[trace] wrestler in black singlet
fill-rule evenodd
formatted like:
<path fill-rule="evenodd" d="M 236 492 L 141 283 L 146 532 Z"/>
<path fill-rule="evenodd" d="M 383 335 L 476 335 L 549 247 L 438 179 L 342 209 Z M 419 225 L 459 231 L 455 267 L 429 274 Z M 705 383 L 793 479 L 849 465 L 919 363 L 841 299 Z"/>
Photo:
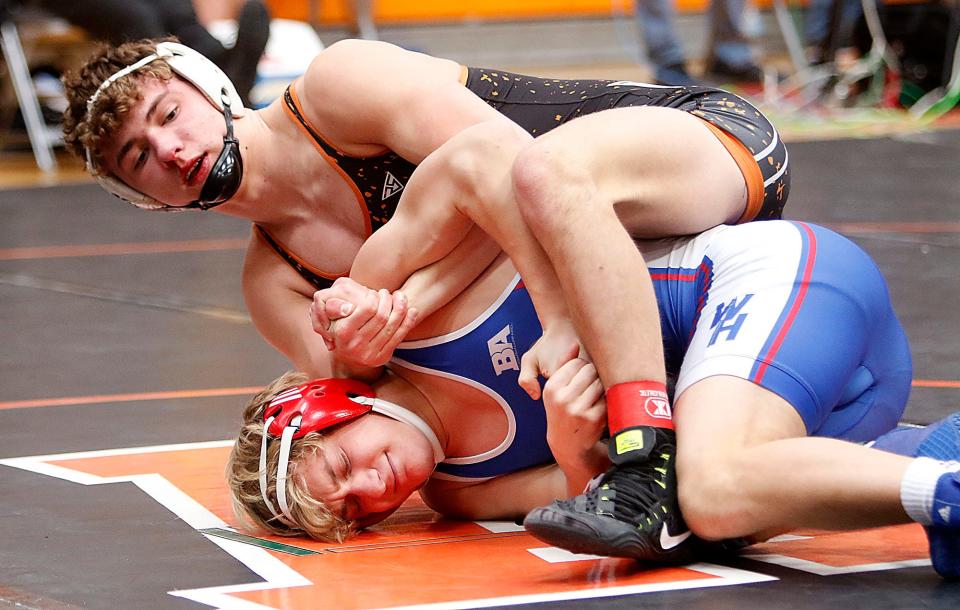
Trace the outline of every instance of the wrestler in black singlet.
<path fill-rule="evenodd" d="M 787 151 L 776 130 L 759 110 L 743 99 L 723 90 L 706 87 L 677 87 L 653 85 L 628 81 L 546 79 L 481 68 L 469 68 L 466 86 L 490 105 L 531 133 L 535 137 L 579 116 L 614 108 L 641 106 L 654 106 L 674 108 L 688 112 L 710 123 L 742 143 L 758 163 L 764 183 L 764 195 L 761 207 L 752 220 L 780 219 L 789 192 L 790 176 Z M 696 156 L 691 156 L 691 162 L 696 162 Z"/>
<path fill-rule="evenodd" d="M 625 81 L 544 79 L 483 68 L 468 68 L 465 86 L 480 98 L 536 137 L 576 117 L 612 108 L 638 106 L 657 106 L 674 108 L 689 112 L 721 129 L 743 143 L 758 161 L 764 181 L 764 202 L 755 219 L 762 220 L 780 218 L 789 190 L 790 177 L 787 152 L 776 131 L 757 109 L 741 98 L 722 90 L 705 87 L 666 87 Z M 284 93 L 284 102 L 292 115 L 310 134 L 318 145 L 352 181 L 361 195 L 368 211 L 371 230 L 375 231 L 390 219 L 395 211 L 402 191 L 416 166 L 393 152 L 363 158 L 347 156 L 326 142 L 305 118 L 289 88 Z M 302 262 L 260 226 L 255 229 L 273 249 L 303 277 L 318 289 L 329 287 L 335 278 L 322 275 Z"/>

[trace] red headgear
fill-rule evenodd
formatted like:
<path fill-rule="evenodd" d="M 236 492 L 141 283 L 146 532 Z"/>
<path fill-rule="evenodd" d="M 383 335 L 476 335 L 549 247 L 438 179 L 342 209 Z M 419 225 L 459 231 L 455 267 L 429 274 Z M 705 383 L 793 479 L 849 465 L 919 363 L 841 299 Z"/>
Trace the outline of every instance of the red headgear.
<path fill-rule="evenodd" d="M 372 401 L 357 402 L 353 397 L 375 398 L 376 394 L 372 387 L 357 380 L 328 378 L 311 381 L 289 389 L 276 396 L 264 410 L 264 420 L 274 419 L 267 425 L 267 433 L 275 437 L 280 437 L 284 429 L 291 425 L 293 419 L 300 415 L 298 430 L 294 433 L 293 438 L 301 438 L 308 433 L 323 430 L 339 424 L 348 422 L 372 411 Z"/>
<path fill-rule="evenodd" d="M 436 464 L 443 460 L 443 450 L 435 433 L 418 415 L 398 405 L 376 398 L 376 394 L 372 387 L 356 380 L 327 378 L 316 380 L 288 389 L 276 396 L 264 410 L 264 431 L 262 435 L 259 468 L 259 479 L 261 494 L 266 506 L 277 519 L 292 527 L 296 527 L 286 497 L 286 483 L 288 476 L 288 466 L 293 439 L 351 421 L 371 411 L 379 413 L 408 424 L 419 430 L 432 444 Z M 276 493 L 279 512 L 268 497 L 267 465 L 268 439 L 272 437 L 279 437 L 281 442 L 277 467 Z"/>

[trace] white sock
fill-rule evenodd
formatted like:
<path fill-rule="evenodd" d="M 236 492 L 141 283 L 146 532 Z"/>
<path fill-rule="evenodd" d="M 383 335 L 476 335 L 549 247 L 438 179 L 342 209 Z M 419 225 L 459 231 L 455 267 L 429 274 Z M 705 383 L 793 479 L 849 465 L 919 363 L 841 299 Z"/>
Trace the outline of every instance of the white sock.
<path fill-rule="evenodd" d="M 932 512 L 935 489 L 939 479 L 943 474 L 960 470 L 960 462 L 943 462 L 925 457 L 918 457 L 908 467 L 901 481 L 900 495 L 903 508 L 910 518 L 923 525 L 930 525 L 932 521 Z"/>

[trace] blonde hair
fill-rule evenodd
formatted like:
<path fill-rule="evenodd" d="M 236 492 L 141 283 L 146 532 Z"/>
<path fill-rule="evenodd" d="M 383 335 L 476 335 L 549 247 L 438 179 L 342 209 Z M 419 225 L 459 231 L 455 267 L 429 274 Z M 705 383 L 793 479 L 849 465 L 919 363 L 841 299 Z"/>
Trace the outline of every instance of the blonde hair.
<path fill-rule="evenodd" d="M 330 542 L 342 542 L 356 527 L 355 522 L 347 521 L 331 511 L 324 503 L 310 496 L 303 473 L 298 471 L 298 465 L 306 458 L 317 453 L 323 446 L 322 433 L 310 433 L 300 439 L 294 440 L 290 450 L 286 495 L 295 527 L 291 527 L 276 517 L 266 505 L 261 494 L 259 464 L 264 427 L 263 414 L 265 408 L 276 395 L 290 388 L 308 381 L 308 377 L 301 373 L 287 372 L 251 399 L 244 411 L 242 428 L 231 452 L 227 466 L 227 477 L 233 509 L 241 523 L 254 529 L 262 529 L 277 535 L 290 536 L 307 535 L 318 540 Z M 274 507 L 278 506 L 276 495 L 276 476 L 280 444 L 278 440 L 267 445 L 267 495 Z"/>
<path fill-rule="evenodd" d="M 85 150 L 90 149 L 94 171 L 101 172 L 103 167 L 103 156 L 100 149 L 103 141 L 118 130 L 127 114 L 142 97 L 140 83 L 142 79 L 151 78 L 167 81 L 174 77 L 174 72 L 162 58 L 151 62 L 131 74 L 122 77 L 105 89 L 98 98 L 94 107 L 87 117 L 87 101 L 105 80 L 120 70 L 155 52 L 157 43 L 167 41 L 178 41 L 173 37 L 154 39 L 147 39 L 125 43 L 119 46 L 101 45 L 81 67 L 64 75 L 63 79 L 68 103 L 63 122 L 64 141 L 68 149 L 81 158 L 86 158 Z"/>

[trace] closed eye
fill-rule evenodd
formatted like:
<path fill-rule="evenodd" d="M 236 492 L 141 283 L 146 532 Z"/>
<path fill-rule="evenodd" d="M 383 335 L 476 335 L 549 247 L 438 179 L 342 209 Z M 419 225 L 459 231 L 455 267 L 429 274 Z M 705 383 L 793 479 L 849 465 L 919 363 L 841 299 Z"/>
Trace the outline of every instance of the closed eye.
<path fill-rule="evenodd" d="M 351 473 L 351 465 L 348 457 L 345 452 L 341 448 L 340 453 L 341 471 L 343 480 L 348 479 Z"/>
<path fill-rule="evenodd" d="M 142 149 L 136 158 L 134 165 L 134 170 L 138 170 L 145 164 L 147 157 L 147 153 L 146 149 Z"/>

